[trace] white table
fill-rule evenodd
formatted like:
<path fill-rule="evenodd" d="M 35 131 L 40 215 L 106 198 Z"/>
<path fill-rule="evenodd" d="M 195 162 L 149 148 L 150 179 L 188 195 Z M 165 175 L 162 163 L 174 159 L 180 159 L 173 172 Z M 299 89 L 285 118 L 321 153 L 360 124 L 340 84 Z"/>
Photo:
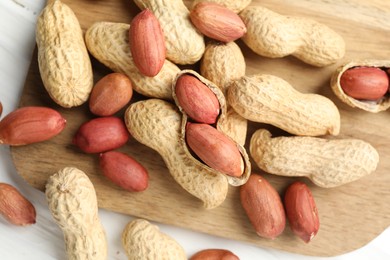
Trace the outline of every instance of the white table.
<path fill-rule="evenodd" d="M 0 182 L 5 182 L 16 186 L 34 205 L 37 211 L 37 223 L 27 227 L 19 227 L 9 224 L 4 218 L 0 217 L 0 259 L 4 260 L 13 259 L 66 259 L 64 244 L 61 230 L 56 226 L 48 210 L 44 194 L 28 185 L 18 174 L 15 169 L 10 155 L 9 147 L 2 145 L 0 149 Z M 45 2 L 44 0 L 0 0 L 0 9 L 0 100 L 4 106 L 3 117 L 17 107 L 35 44 L 35 37 L 34 32 L 36 19 Z M 174 238 L 183 246 L 189 257 L 199 250 L 210 248 L 222 248 L 229 249 L 242 259 L 320 259 L 320 258 L 295 255 L 279 251 L 261 248 L 235 241 L 220 238 L 166 225 L 158 224 L 162 231 Z M 99 214 L 106 230 L 109 246 L 109 259 L 127 259 L 120 243 L 120 236 L 125 225 L 130 221 L 132 217 L 115 213 L 100 209 Z M 377 238 L 366 246 L 356 251 L 331 259 L 390 259 L 390 227 Z"/>

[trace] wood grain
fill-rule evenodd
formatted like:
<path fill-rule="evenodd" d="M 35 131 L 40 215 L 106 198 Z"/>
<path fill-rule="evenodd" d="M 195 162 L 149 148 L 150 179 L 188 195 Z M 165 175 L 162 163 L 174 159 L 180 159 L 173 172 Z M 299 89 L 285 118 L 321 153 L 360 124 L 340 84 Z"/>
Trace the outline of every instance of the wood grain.
<path fill-rule="evenodd" d="M 374 0 L 369 2 L 363 0 L 302 0 L 290 1 L 254 0 L 251 5 L 262 5 L 282 14 L 305 16 L 314 19 L 331 27 L 343 36 L 347 45 L 347 52 L 345 58 L 334 65 L 324 68 L 317 68 L 307 65 L 292 57 L 277 59 L 270 59 L 258 56 L 248 49 L 241 41 L 237 42 L 242 49 L 247 61 L 247 74 L 266 73 L 278 76 L 286 80 L 301 92 L 318 93 L 333 99 L 341 113 L 341 133 L 337 138 L 360 138 L 372 144 L 379 152 L 380 162 L 376 172 L 360 180 L 337 188 L 325 189 L 314 186 L 310 181 L 303 179 L 311 188 L 318 207 L 321 225 L 316 238 L 307 245 L 292 234 L 287 225 L 283 234 L 275 240 L 267 240 L 258 237 L 252 228 L 239 202 L 238 188 L 231 187 L 226 201 L 218 208 L 211 210 L 203 210 L 201 202 L 191 196 L 175 183 L 167 170 L 161 157 L 154 151 L 138 143 L 133 139 L 124 147 L 120 149 L 136 158 L 148 169 L 150 176 L 150 187 L 143 193 L 129 193 L 112 184 L 103 177 L 97 163 L 97 155 L 84 154 L 71 144 L 72 137 L 81 123 L 93 117 L 86 105 L 77 108 L 65 109 L 58 107 L 45 92 L 39 73 L 36 52 L 33 58 L 19 106 L 38 105 L 52 107 L 59 110 L 67 120 L 67 127 L 63 133 L 49 141 L 21 147 L 12 147 L 12 153 L 15 165 L 21 176 L 34 187 L 43 191 L 47 177 L 65 166 L 76 166 L 88 174 L 95 186 L 98 197 L 99 206 L 110 210 L 232 239 L 248 242 L 263 247 L 273 248 L 306 255 L 329 256 L 337 255 L 357 249 L 365 245 L 381 233 L 390 223 L 390 174 L 390 161 L 387 157 L 390 152 L 390 111 L 373 114 L 349 107 L 337 99 L 329 85 L 331 75 L 338 65 L 351 60 L 367 58 L 386 59 L 390 58 L 390 2 Z M 131 0 L 62 0 L 75 11 L 84 31 L 95 21 L 128 22 L 139 10 Z M 263 173 L 253 164 L 254 171 L 262 173 L 282 195 L 287 185 L 296 179 L 274 176 Z M 95 82 L 111 71 L 92 58 Z M 261 127 L 267 127 L 273 134 L 284 134 L 273 126 L 250 123 L 248 132 L 247 145 L 252 132 Z M 184 1 L 190 7 L 191 1 Z M 124 115 L 122 110 L 117 116 Z"/>

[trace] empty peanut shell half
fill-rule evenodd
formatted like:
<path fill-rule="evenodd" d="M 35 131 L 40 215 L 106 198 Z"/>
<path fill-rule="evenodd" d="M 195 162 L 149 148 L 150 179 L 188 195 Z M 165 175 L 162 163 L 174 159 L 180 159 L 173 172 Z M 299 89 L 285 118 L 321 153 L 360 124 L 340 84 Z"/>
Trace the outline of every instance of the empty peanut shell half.
<path fill-rule="evenodd" d="M 207 95 L 215 95 L 216 98 L 219 104 L 218 114 L 216 116 L 215 123 L 210 124 L 232 141 L 237 147 L 242 158 L 243 166 L 243 172 L 241 176 L 235 176 L 225 175 L 230 185 L 235 186 L 243 185 L 248 179 L 251 171 L 251 166 L 249 157 L 244 147 L 229 137 L 219 126 L 226 118 L 226 100 L 221 90 L 212 82 L 208 80 L 193 70 L 183 70 L 177 74 L 172 86 L 172 92 L 173 98 L 180 111 L 182 112 L 181 139 L 184 149 L 189 156 L 194 159 L 194 163 L 198 164 L 198 166 L 205 167 L 223 175 L 224 173 L 210 167 L 204 162 L 194 156 L 186 142 L 186 127 L 188 122 L 198 122 L 190 115 L 194 113 L 188 112 L 188 111 L 183 104 L 181 104 L 180 100 L 186 100 L 177 96 L 184 94 L 177 92 L 176 86 L 179 79 L 183 76 L 190 76 L 201 82 L 209 91 Z M 206 97 L 193 94 L 191 98 L 187 101 L 197 104 L 205 103 Z M 190 111 L 197 110 L 202 110 L 206 111 L 209 109 L 201 108 L 194 108 L 195 105 L 190 105 Z M 199 102 L 192 100 L 197 97 L 197 96 L 204 100 L 199 100 Z M 215 109 L 213 102 L 207 102 Z M 205 91 L 200 91 L 198 92 L 206 93 Z M 204 124 L 208 122 L 200 122 Z M 208 119 L 211 116 L 207 116 Z"/>
<path fill-rule="evenodd" d="M 362 60 L 360 61 L 351 61 L 337 68 L 331 79 L 331 88 L 340 100 L 352 107 L 356 107 L 369 112 L 375 113 L 386 110 L 390 107 L 389 78 L 390 60 Z"/>

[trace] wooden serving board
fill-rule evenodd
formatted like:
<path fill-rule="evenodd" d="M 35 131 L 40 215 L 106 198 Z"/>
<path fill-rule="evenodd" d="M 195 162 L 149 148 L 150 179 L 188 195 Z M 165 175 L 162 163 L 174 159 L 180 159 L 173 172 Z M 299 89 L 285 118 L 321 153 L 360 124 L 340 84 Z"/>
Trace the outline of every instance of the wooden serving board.
<path fill-rule="evenodd" d="M 341 1 L 337 0 L 299 0 L 292 1 L 270 0 L 254 0 L 251 5 L 262 5 L 282 14 L 304 16 L 314 19 L 331 27 L 343 36 L 347 45 L 347 55 L 336 64 L 323 68 L 317 68 L 307 65 L 292 57 L 277 59 L 268 59 L 255 54 L 239 41 L 247 61 L 247 74 L 262 73 L 269 73 L 285 79 L 301 92 L 321 94 L 333 100 L 341 111 L 341 133 L 337 138 L 360 138 L 372 144 L 380 153 L 380 163 L 375 173 L 360 180 L 337 188 L 327 189 L 317 187 L 306 179 L 299 179 L 306 182 L 311 188 L 318 206 L 321 224 L 319 232 L 312 242 L 306 244 L 292 234 L 288 226 L 280 237 L 274 240 L 269 240 L 258 237 L 252 228 L 239 202 L 239 188 L 230 187 L 227 199 L 220 207 L 210 210 L 203 209 L 201 202 L 184 191 L 171 177 L 160 155 L 132 139 L 126 146 L 120 149 L 136 158 L 148 169 L 150 176 L 150 187 L 142 193 L 131 193 L 124 191 L 112 184 L 103 177 L 99 168 L 97 155 L 86 155 L 71 144 L 71 139 L 81 123 L 93 117 L 85 104 L 77 108 L 67 109 L 59 108 L 49 97 L 44 88 L 39 74 L 36 54 L 34 54 L 19 106 L 38 105 L 52 107 L 59 110 L 67 120 L 67 127 L 61 134 L 49 141 L 21 147 L 13 147 L 12 151 L 14 162 L 18 171 L 33 187 L 42 190 L 48 177 L 64 166 L 75 166 L 86 172 L 94 184 L 97 192 L 100 207 L 119 212 L 151 220 L 250 243 L 263 247 L 273 248 L 306 255 L 329 256 L 345 253 L 359 248 L 365 245 L 377 236 L 390 225 L 390 161 L 387 157 L 390 153 L 390 111 L 373 114 L 349 107 L 338 100 L 331 90 L 329 84 L 330 78 L 336 67 L 350 60 L 363 58 L 390 59 L 390 2 L 374 0 L 368 2 L 364 0 Z M 128 22 L 140 11 L 131 0 L 62 0 L 74 10 L 84 30 L 97 21 Z M 254 171 L 262 173 L 282 194 L 289 183 L 297 179 L 275 176 L 263 173 L 253 164 Z M 95 80 L 96 81 L 111 71 L 92 58 Z M 274 133 L 280 132 L 274 127 L 250 122 L 248 133 L 247 144 L 252 133 L 258 128 L 267 127 Z M 184 1 L 190 7 L 191 1 Z M 117 116 L 124 115 L 122 110 Z"/>

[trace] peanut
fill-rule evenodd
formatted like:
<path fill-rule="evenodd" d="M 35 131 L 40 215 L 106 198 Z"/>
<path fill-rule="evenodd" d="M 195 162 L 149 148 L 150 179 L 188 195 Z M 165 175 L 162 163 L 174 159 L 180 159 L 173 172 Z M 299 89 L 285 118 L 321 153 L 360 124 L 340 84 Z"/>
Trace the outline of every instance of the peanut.
<path fill-rule="evenodd" d="M 302 136 L 280 137 L 271 138 L 271 134 L 268 130 L 262 129 L 258 129 L 252 136 L 250 142 L 250 154 L 258 167 L 268 173 L 285 176 L 296 177 L 300 176 L 309 178 L 315 184 L 321 187 L 328 188 L 340 186 L 357 180 L 375 171 L 379 160 L 379 155 L 375 148 L 365 141 L 357 139 L 325 139 L 317 137 Z"/>
<path fill-rule="evenodd" d="M 184 250 L 180 244 L 176 242 L 173 238 L 162 232 L 161 232 L 157 226 L 152 224 L 146 220 L 140 219 L 135 219 L 127 224 L 122 233 L 122 244 L 128 258 L 129 259 L 140 259 L 147 260 L 164 259 L 187 260 L 186 255 Z"/>
<path fill-rule="evenodd" d="M 283 232 L 286 224 L 286 217 L 281 198 L 275 188 L 264 178 L 258 174 L 252 173 L 248 180 L 240 189 L 240 198 L 241 204 L 257 234 L 261 237 L 272 239 L 274 239 Z"/>
<path fill-rule="evenodd" d="M 111 116 L 113 117 L 105 117 L 95 118 L 88 121 L 82 124 L 77 131 L 73 138 L 72 143 L 86 153 L 99 153 L 111 150 L 118 148 L 122 146 L 127 142 L 129 138 L 129 134 L 123 120 L 117 117 Z"/>
<path fill-rule="evenodd" d="M 341 75 L 340 80 L 340 85 L 344 92 L 349 96 L 356 99 L 371 100 L 376 100 L 381 98 L 388 92 L 389 86 L 389 79 L 387 74 L 385 71 L 378 68 L 368 67 L 356 67 L 347 70 Z"/>
<path fill-rule="evenodd" d="M 99 159 L 99 164 L 102 171 L 104 175 L 114 183 L 122 188 L 131 192 L 137 192 L 146 190 L 148 186 L 148 182 L 149 178 L 147 170 L 137 161 L 133 158 L 123 153 L 115 151 L 109 151 L 100 154 Z"/>
<path fill-rule="evenodd" d="M 189 260 L 239 260 L 238 256 L 235 255 L 235 254 L 228 250 L 224 249 L 207 249 L 200 251 L 193 255 Z"/>
<path fill-rule="evenodd" d="M 134 63 L 141 73 L 146 76 L 153 77 L 159 73 L 164 63 L 166 54 L 164 34 L 158 20 L 149 9 L 146 9 L 135 16 L 131 22 L 129 33 L 130 48 Z"/>
<path fill-rule="evenodd" d="M 50 139 L 62 132 L 66 125 L 66 121 L 59 112 L 51 108 L 36 106 L 27 106 L 15 110 L 3 118 L 0 122 L 0 144 L 5 144 L 13 146 L 24 145 L 45 141 Z"/>
<path fill-rule="evenodd" d="M 238 114 L 251 121 L 271 124 L 292 134 L 299 135 L 316 136 L 329 134 L 334 135 L 338 135 L 340 130 L 340 114 L 338 109 L 334 103 L 329 99 L 321 95 L 315 94 L 303 94 L 294 89 L 289 83 L 282 79 L 271 75 L 253 75 L 242 77 L 241 79 L 234 81 L 228 91 L 228 101 Z"/>
<path fill-rule="evenodd" d="M 246 66 L 245 60 L 242 52 L 239 46 L 235 42 L 223 43 L 213 41 L 208 43 L 206 46 L 205 52 L 200 63 L 200 69 L 201 75 L 209 80 L 219 87 L 225 96 L 230 85 L 233 81 L 245 76 Z M 228 103 L 225 120 L 219 120 L 219 128 L 239 144 L 244 146 L 246 140 L 247 130 L 247 120 L 235 112 L 235 110 Z"/>
<path fill-rule="evenodd" d="M 289 222 L 291 230 L 299 237 L 305 242 L 308 243 L 315 237 L 319 229 L 320 224 L 319 219 L 318 210 L 312 194 L 310 190 L 306 184 L 300 181 L 296 181 L 289 185 L 285 193 L 284 198 L 284 202 L 287 218 Z"/>
<path fill-rule="evenodd" d="M 1 116 L 3 111 L 3 107 L 1 101 L 0 102 L 0 118 Z"/>
<path fill-rule="evenodd" d="M 98 215 L 98 207 L 96 195 L 94 187 L 87 175 L 82 171 L 73 167 L 66 167 L 49 177 L 46 186 L 46 197 L 51 214 L 58 226 L 62 229 L 66 246 L 66 251 L 69 259 L 107 259 L 107 245 L 105 232 Z"/>
<path fill-rule="evenodd" d="M 65 4 L 59 0 L 55 0 L 48 4 L 39 15 L 36 26 L 36 39 L 38 51 L 38 63 L 41 77 L 45 88 L 52 99 L 59 105 L 67 108 L 81 105 L 87 101 L 93 86 L 93 78 L 91 62 L 84 42 L 83 35 L 78 19 L 72 10 Z"/>
<path fill-rule="evenodd" d="M 273 58 L 279 58 L 291 55 L 310 65 L 321 67 L 330 65 L 343 57 L 345 53 L 345 43 L 342 37 L 334 31 L 328 27 L 311 19 L 300 17 L 283 16 L 264 7 L 258 6 L 249 6 L 239 13 L 247 28 L 247 32 L 242 38 L 245 44 L 256 53 L 262 56 Z"/>
<path fill-rule="evenodd" d="M 225 176 L 216 172 L 202 164 L 194 162 L 193 158 L 186 153 L 181 134 L 181 120 L 182 116 L 176 107 L 172 104 L 159 99 L 147 99 L 149 100 L 139 101 L 131 104 L 125 113 L 125 122 L 128 130 L 137 141 L 151 148 L 159 153 L 162 157 L 170 173 L 175 180 L 181 187 L 204 203 L 204 207 L 209 209 L 217 207 L 225 200 L 228 189 L 228 182 Z"/>
<path fill-rule="evenodd" d="M 221 90 L 212 82 L 203 77 L 195 71 L 191 70 L 183 70 L 177 74 L 176 78 L 173 83 L 173 86 L 175 86 L 177 81 L 181 76 L 185 75 L 189 75 L 195 77 L 210 89 L 214 93 L 217 98 L 219 103 L 220 111 L 217 121 L 214 127 L 219 131 L 226 137 L 229 138 L 227 134 L 223 132 L 221 126 L 225 126 L 224 121 L 227 120 L 226 100 Z M 238 176 L 227 175 L 217 170 L 213 169 L 202 162 L 197 158 L 193 157 L 193 153 L 189 150 L 187 145 L 183 139 L 181 139 L 182 145 L 184 146 L 184 150 L 187 154 L 193 160 L 195 164 L 199 164 L 199 166 L 209 168 L 213 170 L 217 173 L 225 175 L 228 179 L 229 184 L 235 186 L 239 186 L 246 182 L 250 174 L 251 168 L 249 158 L 244 147 L 233 140 L 239 151 L 243 160 L 243 171 L 242 175 Z M 181 136 L 186 137 L 186 130 L 187 122 L 190 120 L 186 114 L 181 107 L 178 101 L 174 90 L 173 93 L 173 98 L 180 111 L 182 112 L 181 129 Z"/>
<path fill-rule="evenodd" d="M 0 214 L 5 218 L 11 223 L 15 225 L 24 226 L 34 224 L 36 223 L 36 212 L 35 208 L 32 203 L 28 200 L 13 186 L 9 184 L 5 183 L 0 183 Z"/>
<path fill-rule="evenodd" d="M 176 75 L 180 70 L 176 65 L 166 59 L 161 70 L 155 77 L 148 77 L 141 74 L 135 65 L 131 54 L 131 50 L 129 44 L 129 33 L 130 25 L 124 23 L 96 22 L 90 27 L 88 29 L 85 35 L 86 44 L 90 53 L 100 62 L 115 72 L 119 72 L 128 76 L 132 82 L 132 86 L 135 91 L 145 96 L 166 99 L 172 99 L 172 89 L 171 84 Z"/>
<path fill-rule="evenodd" d="M 164 31 L 164 34 L 166 46 L 166 55 L 167 59 L 177 64 L 193 64 L 201 59 L 204 52 L 205 46 L 203 35 L 198 32 L 191 22 L 189 16 L 189 11 L 182 0 L 161 1 L 159 0 L 134 0 L 135 4 L 141 9 L 150 9 L 158 19 Z"/>
<path fill-rule="evenodd" d="M 224 6 L 236 13 L 239 13 L 253 1 L 251 0 L 194 0 L 192 4 L 192 8 L 201 2 L 207 2 L 216 3 Z"/>
<path fill-rule="evenodd" d="M 239 177 L 243 174 L 244 164 L 240 153 L 235 143 L 221 132 L 215 128 L 207 124 L 191 123 L 188 122 L 186 128 L 186 141 L 191 150 L 205 163 L 212 168 L 231 176 Z"/>
<path fill-rule="evenodd" d="M 98 81 L 95 85 L 91 93 L 89 101 L 89 108 L 92 113 L 99 116 L 111 116 L 117 112 L 125 106 L 131 99 L 133 94 L 132 85 L 130 79 L 125 75 L 121 73 L 110 73 Z"/>
<path fill-rule="evenodd" d="M 175 94 L 178 102 L 180 106 L 189 117 L 193 120 L 200 123 L 210 124 L 214 124 L 216 121 L 220 111 L 219 108 L 219 101 L 215 95 L 208 87 L 195 77 L 188 75 L 184 74 L 178 78 L 175 84 Z"/>
<path fill-rule="evenodd" d="M 190 18 L 192 22 L 199 31 L 210 38 L 223 42 L 229 42 L 234 41 L 242 37 L 246 33 L 246 29 L 245 25 L 241 19 L 236 13 L 224 6 L 216 3 L 206 2 L 201 2 L 196 5 L 193 8 L 190 12 Z"/>
<path fill-rule="evenodd" d="M 352 107 L 356 107 L 368 112 L 375 113 L 386 110 L 390 107 L 390 98 L 387 92 L 388 88 L 389 80 L 385 69 L 390 67 L 390 62 L 386 60 L 357 60 L 348 62 L 338 67 L 334 72 L 331 78 L 331 87 L 336 96 L 343 102 Z M 352 79 L 345 80 L 350 73 L 354 74 L 353 79 L 357 84 L 352 84 Z M 378 81 L 378 85 L 370 81 L 372 80 Z M 354 95 L 359 94 L 358 97 Z"/>

